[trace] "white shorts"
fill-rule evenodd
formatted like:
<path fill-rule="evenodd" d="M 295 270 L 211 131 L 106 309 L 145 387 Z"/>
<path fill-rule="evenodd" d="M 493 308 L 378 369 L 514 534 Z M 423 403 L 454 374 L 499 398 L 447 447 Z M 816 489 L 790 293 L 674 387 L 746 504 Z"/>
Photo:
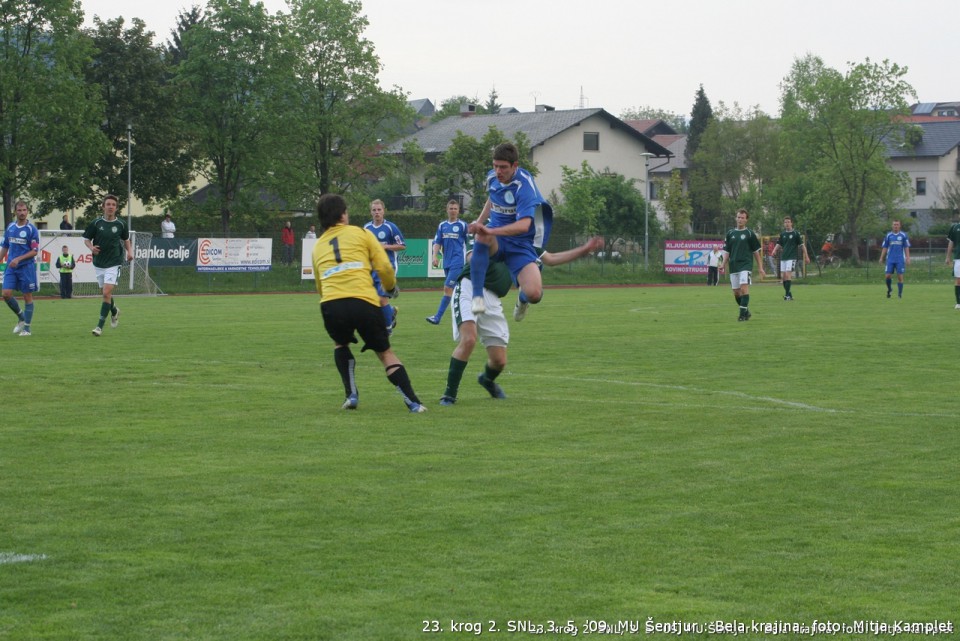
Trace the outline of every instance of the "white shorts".
<path fill-rule="evenodd" d="M 99 287 L 103 288 L 105 284 L 115 285 L 118 283 L 121 267 L 120 265 L 106 268 L 93 267 Z"/>
<path fill-rule="evenodd" d="M 460 341 L 459 323 L 472 321 L 477 323 L 477 332 L 479 340 L 484 347 L 507 347 L 509 340 L 509 330 L 507 321 L 503 313 L 502 301 L 485 287 L 483 294 L 486 311 L 478 317 L 472 313 L 473 288 L 470 279 L 464 278 L 458 282 L 454 289 L 453 298 L 453 311 L 451 315 L 453 327 L 453 337 L 455 341 Z"/>
<path fill-rule="evenodd" d="M 742 285 L 751 285 L 751 271 L 747 270 L 730 274 L 730 280 L 732 289 L 739 289 Z"/>
<path fill-rule="evenodd" d="M 960 278 L 960 259 L 956 259 L 954 262 L 953 273 L 955 278 Z"/>
<path fill-rule="evenodd" d="M 788 260 L 780 260 L 780 269 L 781 273 L 793 273 L 796 261 L 797 260 L 792 259 Z"/>

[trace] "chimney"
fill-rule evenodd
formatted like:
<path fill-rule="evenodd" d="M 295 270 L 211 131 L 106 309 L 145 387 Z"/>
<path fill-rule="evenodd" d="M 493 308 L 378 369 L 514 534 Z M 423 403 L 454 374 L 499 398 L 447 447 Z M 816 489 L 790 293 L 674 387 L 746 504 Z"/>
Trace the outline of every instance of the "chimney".
<path fill-rule="evenodd" d="M 539 104 L 535 106 L 535 112 L 538 113 L 550 112 L 555 111 L 555 108 L 552 106 L 544 104 Z"/>
<path fill-rule="evenodd" d="M 477 106 L 474 104 L 466 103 L 460 105 L 460 113 L 461 117 L 468 117 L 476 114 Z"/>

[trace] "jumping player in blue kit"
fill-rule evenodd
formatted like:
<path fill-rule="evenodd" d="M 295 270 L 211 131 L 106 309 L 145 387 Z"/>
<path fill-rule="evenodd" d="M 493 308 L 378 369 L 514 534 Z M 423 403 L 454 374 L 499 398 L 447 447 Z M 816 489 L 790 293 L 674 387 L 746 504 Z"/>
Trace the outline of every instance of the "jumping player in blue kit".
<path fill-rule="evenodd" d="M 445 275 L 444 292 L 436 313 L 432 316 L 426 318 L 427 322 L 435 325 L 439 324 L 450 302 L 458 277 L 463 269 L 467 238 L 467 225 L 459 219 L 460 207 L 458 201 L 451 199 L 446 206 L 447 219 L 439 224 L 432 245 L 432 263 L 435 269 L 439 266 L 438 251 L 442 253 L 443 268 Z"/>
<path fill-rule="evenodd" d="M 0 247 L 0 263 L 7 258 L 7 263 L 2 282 L 2 296 L 6 304 L 19 319 L 13 330 L 14 334 L 21 336 L 31 336 L 31 324 L 34 311 L 33 294 L 39 290 L 35 257 L 39 250 L 40 238 L 38 228 L 28 221 L 29 210 L 25 202 L 19 200 L 15 205 L 16 219 L 6 228 Z M 14 290 L 23 292 L 24 306 L 22 310 L 13 294 Z"/>
<path fill-rule="evenodd" d="M 892 292 L 892 274 L 896 271 L 898 278 L 898 298 L 902 298 L 904 283 L 905 266 L 910 263 L 910 243 L 907 234 L 901 230 L 901 223 L 898 219 L 892 222 L 892 231 L 887 233 L 882 243 L 882 248 L 879 262 L 883 265 L 886 257 L 885 281 L 887 289 L 886 297 L 890 299 Z"/>
<path fill-rule="evenodd" d="M 489 260 L 504 261 L 521 291 L 514 310 L 514 319 L 520 321 L 525 317 L 529 304 L 537 304 L 543 296 L 542 280 L 536 247 L 546 247 L 552 223 L 552 209 L 540 193 L 531 175 L 518 165 L 519 152 L 513 143 L 503 143 L 494 148 L 493 167 L 486 179 L 488 198 L 478 219 L 470 225 L 468 231 L 476 236 L 470 265 L 475 292 L 482 292 Z M 475 315 L 485 313 L 483 296 L 475 296 L 472 302 L 472 311 Z"/>

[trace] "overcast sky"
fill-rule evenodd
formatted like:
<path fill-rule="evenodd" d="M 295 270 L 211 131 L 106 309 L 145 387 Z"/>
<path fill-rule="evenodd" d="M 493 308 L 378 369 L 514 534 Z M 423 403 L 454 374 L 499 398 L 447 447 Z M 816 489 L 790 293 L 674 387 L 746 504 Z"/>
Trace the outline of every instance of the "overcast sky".
<path fill-rule="evenodd" d="M 530 112 L 538 102 L 559 108 L 600 107 L 617 116 L 627 109 L 648 106 L 689 115 L 698 86 L 702 84 L 714 108 L 720 103 L 756 106 L 774 116 L 779 110 L 780 84 L 796 58 L 812 53 L 842 72 L 850 62 L 887 59 L 909 69 L 906 79 L 915 88 L 919 102 L 960 101 L 960 65 L 957 61 L 960 24 L 960 1 L 920 4 L 878 0 L 688 0 L 682 3 L 613 0 L 573 3 L 556 0 L 518 0 L 488 3 L 459 0 L 362 0 L 363 11 L 370 23 L 365 35 L 373 44 L 384 68 L 380 76 L 383 88 L 400 87 L 411 99 L 428 98 L 436 104 L 458 94 L 484 101 L 495 87 L 501 104 Z M 167 40 L 179 11 L 196 3 L 187 0 L 162 0 L 146 3 L 123 0 L 81 0 L 88 24 L 93 18 L 141 17 L 160 43 Z M 270 13 L 287 10 L 284 0 L 264 0 Z"/>

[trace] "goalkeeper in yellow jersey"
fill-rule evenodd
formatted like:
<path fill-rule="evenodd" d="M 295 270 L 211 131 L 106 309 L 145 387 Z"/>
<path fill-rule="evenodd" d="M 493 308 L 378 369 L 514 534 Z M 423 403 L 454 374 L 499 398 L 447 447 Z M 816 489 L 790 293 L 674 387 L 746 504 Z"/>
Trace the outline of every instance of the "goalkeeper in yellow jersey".
<path fill-rule="evenodd" d="M 355 378 L 355 359 L 349 345 L 357 342 L 356 333 L 364 342 L 362 350 L 372 349 L 385 367 L 387 378 L 400 392 L 410 412 L 419 413 L 426 411 L 414 391 L 406 370 L 391 348 L 386 322 L 380 307 L 380 299 L 372 278 L 373 271 L 378 275 L 384 291 L 394 298 L 398 293 L 394 269 L 379 241 L 367 230 L 350 225 L 346 202 L 341 195 L 326 194 L 318 200 L 317 212 L 322 231 L 314 247 L 312 259 L 317 290 L 321 298 L 321 311 L 325 329 L 335 343 L 334 360 L 343 382 L 346 396 L 342 409 L 356 409 L 358 405 L 358 391 Z"/>

